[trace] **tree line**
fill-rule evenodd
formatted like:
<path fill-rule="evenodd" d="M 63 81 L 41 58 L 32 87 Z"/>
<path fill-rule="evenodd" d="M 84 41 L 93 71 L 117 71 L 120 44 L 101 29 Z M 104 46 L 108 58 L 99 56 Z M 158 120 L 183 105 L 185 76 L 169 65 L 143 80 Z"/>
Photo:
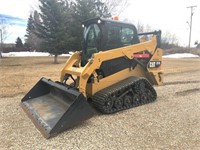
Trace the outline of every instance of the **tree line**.
<path fill-rule="evenodd" d="M 118 15 L 126 8 L 128 4 L 128 0 L 39 0 L 39 10 L 32 13 L 29 15 L 27 26 L 25 38 L 25 43 L 23 44 L 21 39 L 18 37 L 15 43 L 16 48 L 22 48 L 22 47 L 31 51 L 35 50 L 38 51 L 48 52 L 56 56 L 53 62 L 57 63 L 57 56 L 68 51 L 72 51 L 81 50 L 82 35 L 83 29 L 81 25 L 83 21 L 93 18 L 97 17 L 110 18 L 113 16 Z M 178 45 L 177 43 L 178 41 L 175 35 L 168 33 L 163 33 L 162 38 L 163 48 L 169 48 Z M 139 32 L 146 32 L 153 31 L 149 25 L 145 25 L 138 23 L 137 27 Z"/>
<path fill-rule="evenodd" d="M 81 50 L 82 35 L 83 29 L 81 25 L 83 21 L 92 18 L 98 17 L 109 18 L 113 15 L 110 11 L 114 11 L 112 6 L 110 2 L 114 2 L 115 0 L 105 1 L 107 0 L 39 0 L 40 2 L 39 8 L 40 8 L 39 12 L 34 10 L 34 13 L 29 15 L 26 32 L 25 46 L 29 47 L 33 50 L 38 50 L 51 53 L 55 55 L 54 63 L 58 62 L 57 61 L 57 56 L 68 51 Z M 118 1 L 117 5 L 121 7 L 125 5 L 125 0 L 120 0 L 122 1 L 117 0 Z M 122 3 L 123 1 L 123 5 L 119 5 Z"/>

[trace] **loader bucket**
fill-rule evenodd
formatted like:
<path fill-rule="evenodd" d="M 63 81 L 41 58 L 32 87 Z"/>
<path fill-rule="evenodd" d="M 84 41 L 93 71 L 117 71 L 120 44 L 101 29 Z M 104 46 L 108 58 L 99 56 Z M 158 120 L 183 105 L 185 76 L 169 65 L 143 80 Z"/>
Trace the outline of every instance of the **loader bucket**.
<path fill-rule="evenodd" d="M 45 138 L 49 138 L 56 135 L 61 132 L 83 121 L 92 117 L 93 113 L 93 109 L 91 108 L 83 94 L 73 89 L 52 81 L 45 78 L 41 78 L 38 82 L 25 96 L 21 101 L 20 105 L 27 114 L 32 121 Z"/>

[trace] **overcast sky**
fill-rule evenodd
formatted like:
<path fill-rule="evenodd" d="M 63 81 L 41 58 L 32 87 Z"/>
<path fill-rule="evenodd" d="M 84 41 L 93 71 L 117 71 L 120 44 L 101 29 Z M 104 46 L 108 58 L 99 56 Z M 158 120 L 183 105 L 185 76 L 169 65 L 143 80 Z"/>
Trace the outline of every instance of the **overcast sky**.
<path fill-rule="evenodd" d="M 141 23 L 151 25 L 152 29 L 157 30 L 161 29 L 163 33 L 167 31 L 177 35 L 178 40 L 179 38 L 179 43 L 184 46 L 188 46 L 189 30 L 189 26 L 186 22 L 190 22 L 190 9 L 186 8 L 188 6 L 198 5 L 194 10 L 193 20 L 192 37 L 191 44 L 192 46 L 197 39 L 200 43 L 200 0 L 129 0 L 129 5 L 119 17 L 122 19 L 127 18 L 128 20 L 137 24 L 138 20 Z M 15 19 L 7 17 L 9 23 L 11 24 L 9 28 L 10 35 L 5 42 L 7 43 L 9 42 L 14 43 L 18 36 L 23 39 L 26 31 L 26 27 L 27 19 L 31 11 L 37 8 L 38 0 L 0 0 L 0 18 L 3 15 L 8 15 L 15 18 Z"/>
<path fill-rule="evenodd" d="M 185 8 L 189 6 L 198 5 L 196 6 L 198 7 L 194 8 L 192 35 L 191 45 L 193 45 L 196 40 L 200 40 L 200 0 L 131 0 L 130 3 L 129 7 L 123 12 L 122 17 L 127 16 L 128 18 L 136 21 L 136 24 L 138 21 L 145 24 L 149 24 L 152 28 L 156 30 L 161 29 L 163 33 L 164 32 L 168 31 L 177 36 L 179 40 L 179 43 L 184 46 L 188 46 L 189 34 L 189 26 L 186 22 L 190 22 L 190 19 L 191 9 Z"/>

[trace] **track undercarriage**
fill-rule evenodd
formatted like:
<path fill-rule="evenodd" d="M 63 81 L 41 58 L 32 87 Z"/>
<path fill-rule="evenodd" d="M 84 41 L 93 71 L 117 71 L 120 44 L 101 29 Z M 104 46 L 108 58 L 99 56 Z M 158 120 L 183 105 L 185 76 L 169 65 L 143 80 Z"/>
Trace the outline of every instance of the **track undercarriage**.
<path fill-rule="evenodd" d="M 92 99 L 93 99 L 93 103 L 96 108 L 103 113 L 109 114 L 112 113 L 127 109 L 145 104 L 155 101 L 157 96 L 156 92 L 152 86 L 145 78 L 137 77 L 129 77 L 129 78 L 119 82 L 120 83 L 115 84 L 100 91 L 95 94 Z"/>

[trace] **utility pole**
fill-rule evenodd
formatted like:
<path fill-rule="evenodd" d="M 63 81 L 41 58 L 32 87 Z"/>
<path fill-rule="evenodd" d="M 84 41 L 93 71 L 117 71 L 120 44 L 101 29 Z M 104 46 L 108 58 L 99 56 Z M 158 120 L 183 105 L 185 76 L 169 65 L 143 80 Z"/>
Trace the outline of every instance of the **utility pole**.
<path fill-rule="evenodd" d="M 194 13 L 193 10 L 194 7 L 198 7 L 196 6 L 190 6 L 186 7 L 191 9 L 190 22 L 189 24 L 188 22 L 190 30 L 189 35 L 189 42 L 188 47 L 190 51 L 191 36 L 192 30 L 192 18 Z"/>

